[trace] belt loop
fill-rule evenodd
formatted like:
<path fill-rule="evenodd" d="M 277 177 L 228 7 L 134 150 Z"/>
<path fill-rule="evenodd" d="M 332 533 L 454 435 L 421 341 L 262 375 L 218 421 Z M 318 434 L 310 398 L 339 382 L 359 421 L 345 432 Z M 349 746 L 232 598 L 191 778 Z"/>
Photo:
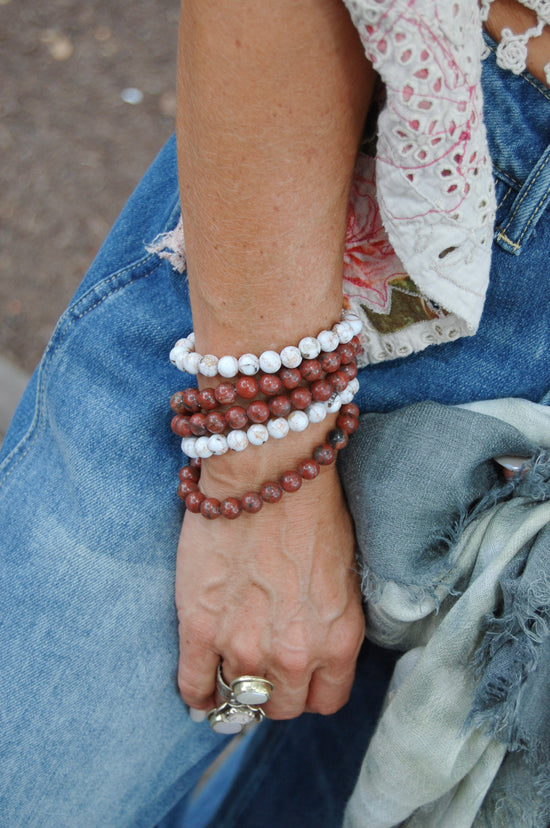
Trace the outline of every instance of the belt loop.
<path fill-rule="evenodd" d="M 522 186 L 510 208 L 509 213 L 504 223 L 495 229 L 495 240 L 501 247 L 515 255 L 519 255 L 523 243 L 527 241 L 534 229 L 540 217 L 550 202 L 550 146 L 548 146 Z"/>

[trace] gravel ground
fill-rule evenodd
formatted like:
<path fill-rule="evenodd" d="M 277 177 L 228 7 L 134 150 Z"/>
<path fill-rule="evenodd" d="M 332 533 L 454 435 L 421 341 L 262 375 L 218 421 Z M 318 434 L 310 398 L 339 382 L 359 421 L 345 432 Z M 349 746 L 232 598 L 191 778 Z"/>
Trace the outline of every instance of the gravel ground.
<path fill-rule="evenodd" d="M 0 150 L 3 156 L 0 171 L 0 356 L 28 373 L 34 368 L 53 328 L 123 204 L 174 127 L 177 30 L 179 6 L 175 0 L 87 0 L 0 0 Z"/>

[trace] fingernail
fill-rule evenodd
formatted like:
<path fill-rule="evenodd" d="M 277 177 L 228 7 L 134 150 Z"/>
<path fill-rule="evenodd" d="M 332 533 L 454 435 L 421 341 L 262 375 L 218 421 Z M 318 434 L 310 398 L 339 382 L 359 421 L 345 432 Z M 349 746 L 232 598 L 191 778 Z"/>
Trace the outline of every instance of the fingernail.
<path fill-rule="evenodd" d="M 198 723 L 203 722 L 206 718 L 207 714 L 206 711 L 189 707 L 189 714 L 190 718 L 193 722 Z"/>

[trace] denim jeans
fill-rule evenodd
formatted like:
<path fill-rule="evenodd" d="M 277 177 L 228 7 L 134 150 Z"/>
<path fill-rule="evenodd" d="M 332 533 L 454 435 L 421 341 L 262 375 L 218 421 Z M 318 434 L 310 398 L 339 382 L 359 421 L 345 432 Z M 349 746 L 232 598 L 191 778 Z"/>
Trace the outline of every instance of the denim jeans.
<path fill-rule="evenodd" d="M 177 633 L 173 596 L 174 558 L 183 510 L 173 491 L 180 460 L 178 442 L 170 432 L 169 396 L 183 384 L 166 357 L 174 340 L 192 330 L 186 277 L 175 273 L 167 262 L 145 252 L 144 244 L 175 225 L 179 211 L 174 140 L 168 142 L 126 206 L 55 331 L 17 411 L 0 453 L 0 823 L 20 828 L 151 828 L 156 825 L 182 825 L 186 799 L 201 773 L 228 741 L 191 722 L 176 689 Z M 424 398 L 449 403 L 511 395 L 544 402 L 550 386 L 547 259 L 550 248 L 550 218 L 547 206 L 550 185 L 548 91 L 531 78 L 501 73 L 489 58 L 484 75 L 488 127 L 500 200 L 490 290 L 478 335 L 362 370 L 359 400 L 362 410 L 389 410 Z M 289 723 L 267 723 L 258 730 L 239 769 L 235 791 L 211 825 L 338 826 L 391 671 L 392 656 L 367 645 L 360 658 L 352 702 L 332 718 L 306 716 Z"/>

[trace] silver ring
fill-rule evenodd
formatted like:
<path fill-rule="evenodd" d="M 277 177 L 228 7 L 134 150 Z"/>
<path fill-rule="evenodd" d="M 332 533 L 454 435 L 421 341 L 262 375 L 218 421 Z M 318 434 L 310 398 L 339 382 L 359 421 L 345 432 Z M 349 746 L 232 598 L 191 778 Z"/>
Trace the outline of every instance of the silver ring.
<path fill-rule="evenodd" d="M 236 735 L 246 728 L 261 721 L 264 717 L 263 711 L 258 708 L 253 708 L 247 705 L 243 705 L 227 703 L 224 703 L 218 707 L 213 709 L 207 714 L 207 718 L 213 731 L 220 734 L 229 735 Z"/>
<path fill-rule="evenodd" d="M 220 696 L 227 702 L 235 702 L 242 704 L 256 706 L 266 703 L 270 698 L 274 687 L 272 683 L 266 679 L 261 677 L 245 675 L 235 678 L 229 686 L 223 676 L 221 660 L 217 669 L 216 686 Z"/>

